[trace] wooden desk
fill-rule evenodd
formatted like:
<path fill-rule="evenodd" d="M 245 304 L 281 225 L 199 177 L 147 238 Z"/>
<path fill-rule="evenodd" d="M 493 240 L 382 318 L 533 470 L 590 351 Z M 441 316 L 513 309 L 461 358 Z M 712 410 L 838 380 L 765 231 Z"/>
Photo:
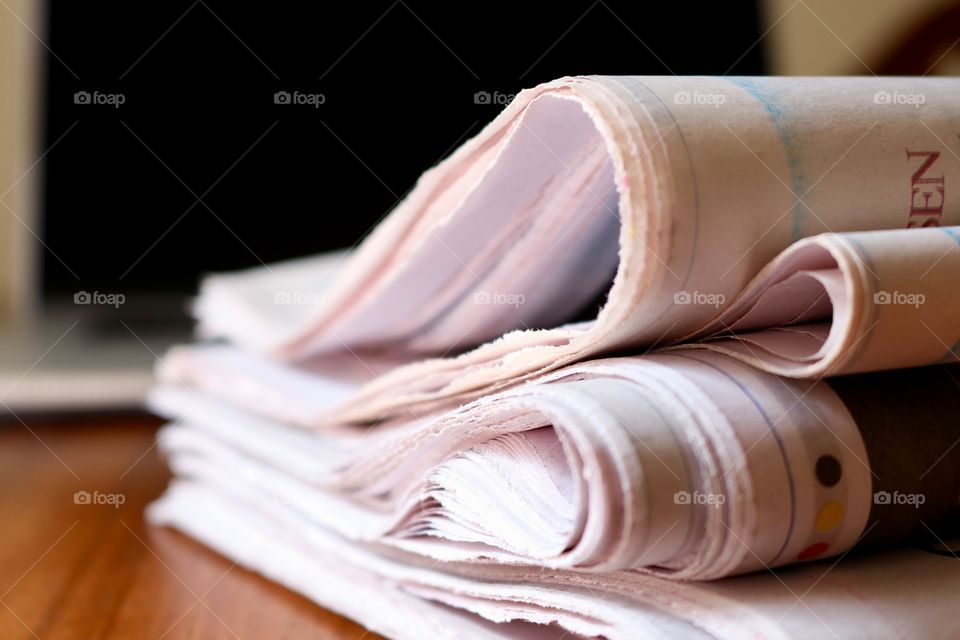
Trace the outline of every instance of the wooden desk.
<path fill-rule="evenodd" d="M 144 526 L 142 508 L 161 493 L 169 476 L 152 443 L 159 421 L 144 415 L 73 419 L 8 421 L 0 425 L 0 637 L 4 640 L 130 638 L 149 640 L 298 638 L 372 640 L 377 636 L 242 568 L 174 531 Z M 76 491 L 123 495 L 123 505 L 75 504 Z"/>

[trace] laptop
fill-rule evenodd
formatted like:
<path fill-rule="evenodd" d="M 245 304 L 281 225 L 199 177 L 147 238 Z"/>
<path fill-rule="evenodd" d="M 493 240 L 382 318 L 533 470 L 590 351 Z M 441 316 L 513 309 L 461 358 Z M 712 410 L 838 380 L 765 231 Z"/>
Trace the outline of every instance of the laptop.
<path fill-rule="evenodd" d="M 4 143 L 0 153 L 0 242 L 7 261 L 0 269 L 0 285 L 4 302 L 0 319 L 0 414 L 52 413 L 135 409 L 141 407 L 158 357 L 172 344 L 188 340 L 191 328 L 186 306 L 196 278 L 178 278 L 165 282 L 142 278 L 132 269 L 122 287 L 108 285 L 97 273 L 104 256 L 103 242 L 96 237 L 104 233 L 104 225 L 95 221 L 96 213 L 59 202 L 47 195 L 52 191 L 72 189 L 71 180 L 61 180 L 61 175 L 77 171 L 76 148 L 52 168 L 49 162 L 68 146 L 76 132 L 56 121 L 61 108 L 50 104 L 71 89 L 65 78 L 78 73 L 66 62 L 58 71 L 56 31 L 64 26 L 52 24 L 50 6 L 41 2 L 13 2 L 0 24 L 17 54 L 0 62 L 0 81 L 11 90 L 5 100 L 9 109 L 0 120 Z M 72 243 L 90 248 L 67 258 L 58 248 L 64 234 L 72 237 Z M 79 226 L 70 220 L 81 214 L 91 215 L 91 223 Z M 116 240 L 122 242 L 125 234 L 115 233 Z"/>

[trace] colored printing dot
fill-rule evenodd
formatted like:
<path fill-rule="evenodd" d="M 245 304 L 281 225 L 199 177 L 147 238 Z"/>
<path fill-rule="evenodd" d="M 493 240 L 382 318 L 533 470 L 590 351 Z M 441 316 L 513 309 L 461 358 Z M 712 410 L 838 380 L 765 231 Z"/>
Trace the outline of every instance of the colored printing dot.
<path fill-rule="evenodd" d="M 797 559 L 802 561 L 813 558 L 821 554 L 827 550 L 829 545 L 825 542 L 818 542 L 805 549 L 798 554 Z"/>
<path fill-rule="evenodd" d="M 830 501 L 823 505 L 816 517 L 815 526 L 818 531 L 822 532 L 826 532 L 832 529 L 838 525 L 842 519 L 844 511 L 842 504 L 836 501 Z"/>
<path fill-rule="evenodd" d="M 842 468 L 840 462 L 832 455 L 826 454 L 819 457 L 816 462 L 815 469 L 816 478 L 823 486 L 832 487 L 838 483 L 842 475 Z"/>

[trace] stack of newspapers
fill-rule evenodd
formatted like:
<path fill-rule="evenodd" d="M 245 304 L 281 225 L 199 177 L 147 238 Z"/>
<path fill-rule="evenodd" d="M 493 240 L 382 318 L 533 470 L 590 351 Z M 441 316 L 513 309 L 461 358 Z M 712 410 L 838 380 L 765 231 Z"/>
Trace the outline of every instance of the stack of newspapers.
<path fill-rule="evenodd" d="M 166 493 L 147 510 L 151 522 L 183 530 L 227 557 L 391 638 L 944 638 L 960 638 L 960 564 L 954 544 L 960 511 L 960 226 L 960 170 L 960 80 L 908 78 L 565 77 L 523 92 L 483 131 L 421 177 L 415 188 L 355 250 L 206 278 L 195 305 L 200 340 L 164 357 L 150 406 L 171 421 L 158 436 L 175 477 Z"/>

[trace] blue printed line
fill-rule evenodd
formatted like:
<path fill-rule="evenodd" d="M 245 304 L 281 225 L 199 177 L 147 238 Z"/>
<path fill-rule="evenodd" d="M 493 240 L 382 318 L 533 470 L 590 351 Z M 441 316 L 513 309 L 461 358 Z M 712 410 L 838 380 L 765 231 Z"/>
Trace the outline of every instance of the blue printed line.
<path fill-rule="evenodd" d="M 804 237 L 804 224 L 807 217 L 802 199 L 807 190 L 807 183 L 791 122 L 789 109 L 780 102 L 777 95 L 771 91 L 767 83 L 751 77 L 727 77 L 730 81 L 748 92 L 761 103 L 769 115 L 776 131 L 784 147 L 791 180 L 791 189 L 797 201 L 792 208 L 792 237 L 795 242 Z"/>
<path fill-rule="evenodd" d="M 958 227 L 936 227 L 942 232 L 955 241 L 954 242 L 960 245 L 960 231 L 958 231 Z"/>
<path fill-rule="evenodd" d="M 771 419 L 756 396 L 737 378 L 724 369 L 707 360 L 675 351 L 663 355 L 674 356 L 697 362 L 716 371 L 736 386 L 750 401 L 763 419 L 779 450 L 780 456 L 785 468 L 788 484 L 790 511 L 786 536 L 777 552 L 769 562 L 770 566 L 779 561 L 786 549 L 793 535 L 796 521 L 797 490 L 790 460 L 786 450 L 786 446 L 780 433 L 776 427 L 776 422 Z"/>

